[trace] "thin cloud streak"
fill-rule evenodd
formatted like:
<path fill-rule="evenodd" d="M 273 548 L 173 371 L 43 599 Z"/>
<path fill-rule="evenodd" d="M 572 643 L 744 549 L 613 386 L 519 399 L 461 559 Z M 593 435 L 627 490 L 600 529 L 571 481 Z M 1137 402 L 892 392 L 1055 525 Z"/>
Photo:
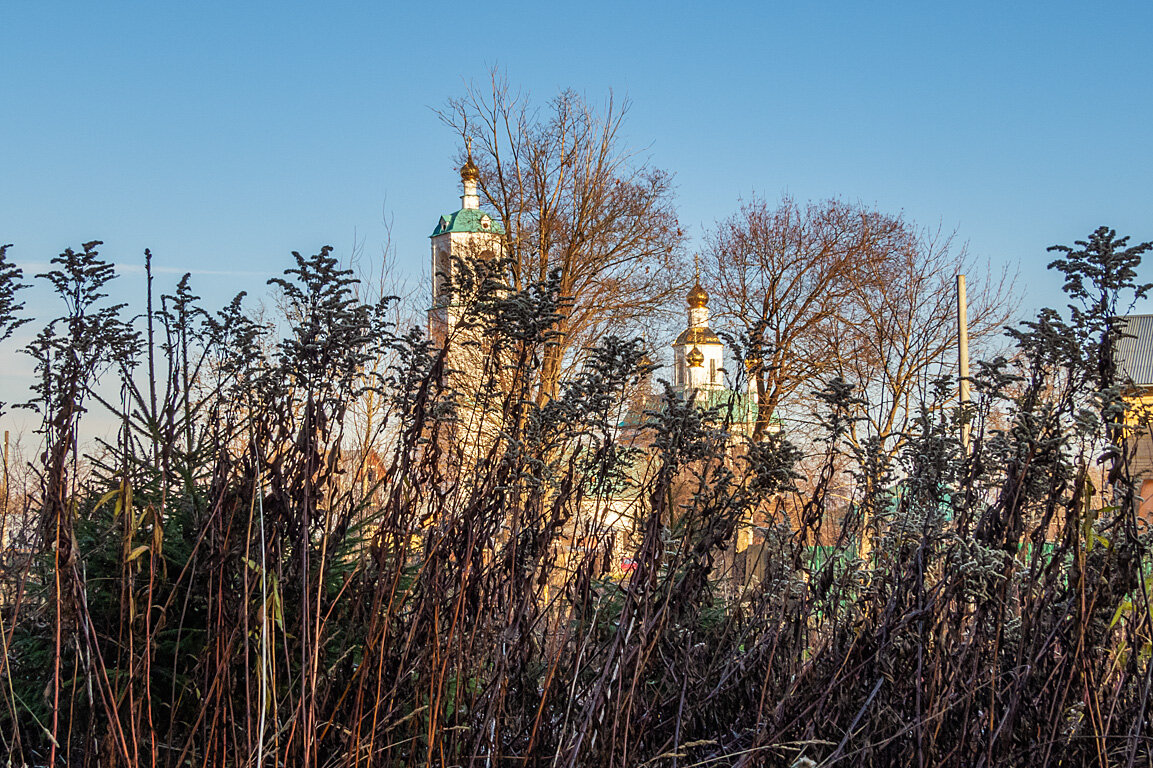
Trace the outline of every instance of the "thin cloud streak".
<path fill-rule="evenodd" d="M 211 276 L 254 277 L 259 278 L 268 276 L 265 272 L 258 271 L 236 270 L 187 269 L 165 266 L 153 266 L 152 270 L 153 274 L 170 274 L 181 275 L 185 274 Z M 41 273 L 53 270 L 58 265 L 42 262 L 16 263 L 24 270 L 27 277 L 35 273 Z M 143 265 L 135 264 L 113 264 L 118 274 L 142 274 L 145 270 Z"/>

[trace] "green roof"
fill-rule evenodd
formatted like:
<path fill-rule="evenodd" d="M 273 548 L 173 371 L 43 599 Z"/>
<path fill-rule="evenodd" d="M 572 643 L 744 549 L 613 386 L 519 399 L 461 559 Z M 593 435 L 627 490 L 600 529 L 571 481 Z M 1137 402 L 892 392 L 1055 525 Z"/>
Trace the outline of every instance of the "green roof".
<path fill-rule="evenodd" d="M 695 404 L 703 408 L 718 408 L 724 417 L 727 413 L 731 403 L 733 421 L 737 423 L 753 423 L 757 417 L 757 406 L 751 397 L 746 394 L 727 389 L 718 388 L 714 389 L 702 389 L 697 396 Z"/>
<path fill-rule="evenodd" d="M 715 408 L 720 410 L 722 419 L 727 416 L 730 403 L 732 404 L 732 422 L 736 424 L 751 424 L 756 421 L 758 414 L 758 407 L 750 395 L 723 388 L 700 390 L 693 404 L 702 409 Z M 648 419 L 643 412 L 654 406 L 663 409 L 664 405 L 660 397 L 652 394 L 652 399 L 645 403 L 643 407 L 627 414 L 617 425 L 623 427 L 638 427 Z M 780 417 L 775 414 L 769 418 L 770 430 L 780 431 L 782 423 Z"/>
<path fill-rule="evenodd" d="M 462 209 L 455 212 L 442 215 L 436 227 L 430 235 L 432 237 L 448 233 L 461 233 L 490 232 L 500 235 L 504 235 L 504 229 L 501 222 L 483 211 L 478 209 Z"/>

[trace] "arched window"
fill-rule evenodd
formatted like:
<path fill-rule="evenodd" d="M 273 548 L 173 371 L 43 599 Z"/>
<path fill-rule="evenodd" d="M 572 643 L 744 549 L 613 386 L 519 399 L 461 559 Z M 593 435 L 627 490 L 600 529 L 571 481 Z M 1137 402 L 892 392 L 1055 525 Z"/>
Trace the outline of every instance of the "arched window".
<path fill-rule="evenodd" d="M 436 252 L 433 280 L 434 286 L 434 298 L 440 298 L 446 294 L 451 269 L 450 250 L 447 245 L 442 245 Z"/>

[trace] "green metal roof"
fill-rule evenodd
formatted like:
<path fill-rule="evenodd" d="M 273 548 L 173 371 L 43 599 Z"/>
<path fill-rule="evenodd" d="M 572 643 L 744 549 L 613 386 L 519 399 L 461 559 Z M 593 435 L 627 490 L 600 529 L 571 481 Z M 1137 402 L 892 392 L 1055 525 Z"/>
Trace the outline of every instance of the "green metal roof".
<path fill-rule="evenodd" d="M 746 394 L 727 389 L 702 389 L 698 394 L 695 403 L 701 408 L 716 408 L 720 410 L 723 416 L 727 414 L 731 403 L 732 409 L 732 420 L 737 423 L 751 423 L 756 421 L 758 408 L 752 398 Z"/>
<path fill-rule="evenodd" d="M 455 212 L 442 215 L 436 227 L 429 237 L 433 237 L 448 233 L 464 233 L 487 232 L 503 235 L 504 229 L 501 222 L 483 211 L 478 209 L 462 209 Z"/>
<path fill-rule="evenodd" d="M 720 410 L 722 418 L 727 415 L 730 402 L 732 405 L 732 422 L 736 424 L 751 424 L 756 421 L 758 414 L 758 407 L 750 395 L 723 388 L 700 390 L 693 404 L 702 409 L 716 408 Z M 629 412 L 617 425 L 621 427 L 636 427 L 646 422 L 648 417 L 644 414 L 645 410 L 655 407 L 662 410 L 666 406 L 658 396 L 652 395 L 652 399 L 644 404 L 642 408 Z M 780 431 L 782 424 L 780 417 L 775 414 L 769 419 L 769 427 L 771 431 Z"/>

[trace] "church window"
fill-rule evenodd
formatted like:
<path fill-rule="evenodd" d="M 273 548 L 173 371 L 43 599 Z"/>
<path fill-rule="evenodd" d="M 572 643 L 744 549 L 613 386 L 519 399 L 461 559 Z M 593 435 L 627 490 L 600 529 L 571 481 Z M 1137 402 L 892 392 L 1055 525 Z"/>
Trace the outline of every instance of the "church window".
<path fill-rule="evenodd" d="M 444 296 L 447 292 L 447 284 L 449 280 L 450 266 L 450 252 L 448 247 L 443 246 L 437 249 L 435 263 L 435 273 L 433 277 L 435 289 L 434 292 L 434 298 Z"/>
<path fill-rule="evenodd" d="M 714 384 L 717 383 L 717 361 L 713 358 L 710 362 L 710 383 Z"/>

